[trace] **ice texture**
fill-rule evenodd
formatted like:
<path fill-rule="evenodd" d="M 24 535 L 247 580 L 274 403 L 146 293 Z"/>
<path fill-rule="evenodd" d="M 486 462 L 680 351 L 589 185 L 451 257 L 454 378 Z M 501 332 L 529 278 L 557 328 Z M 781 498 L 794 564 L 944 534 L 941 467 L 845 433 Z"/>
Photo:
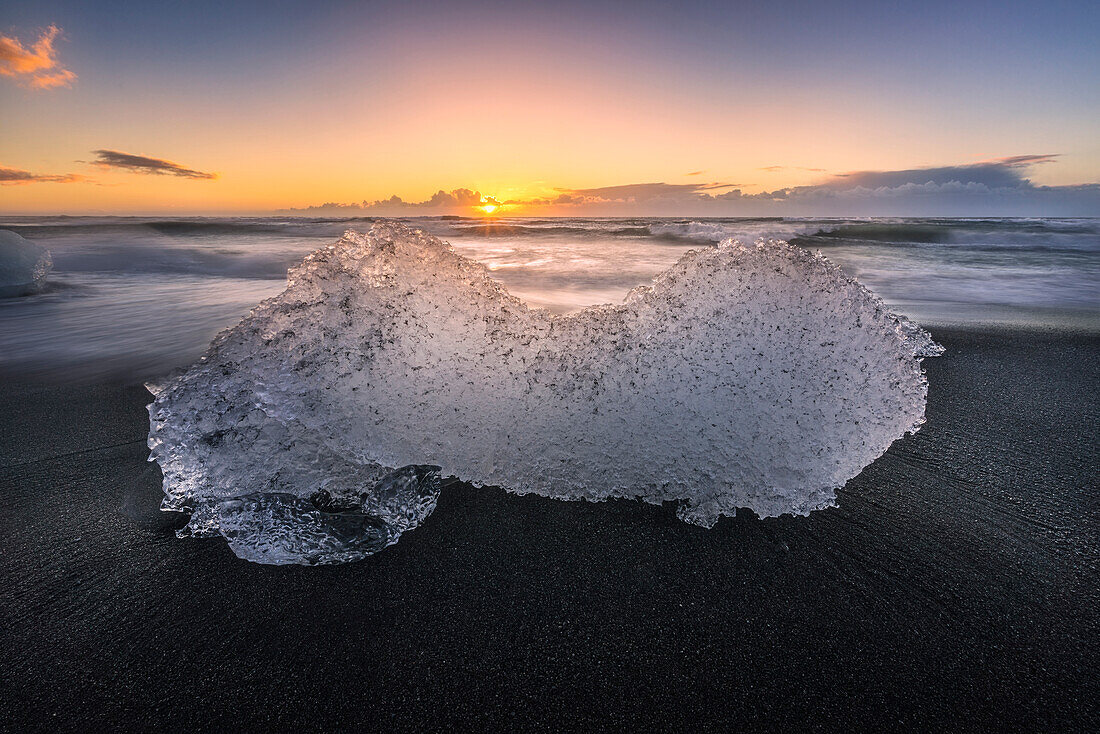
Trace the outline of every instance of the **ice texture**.
<path fill-rule="evenodd" d="M 49 251 L 11 231 L 0 229 L 0 297 L 13 297 L 31 294 L 41 289 L 53 264 Z"/>
<path fill-rule="evenodd" d="M 377 551 L 423 520 L 434 506 L 439 475 L 562 499 L 636 498 L 653 503 L 677 501 L 680 518 L 707 527 L 743 506 L 762 516 L 806 513 L 835 504 L 835 490 L 923 421 L 927 386 L 920 357 L 942 351 L 921 328 L 890 312 L 880 299 L 821 256 L 776 240 L 747 245 L 731 240 L 689 253 L 650 284 L 633 290 L 622 305 L 595 306 L 565 316 L 527 307 L 491 278 L 487 268 L 454 252 L 445 242 L 399 223 L 379 221 L 365 234 L 349 231 L 334 245 L 317 250 L 289 271 L 287 289 L 215 339 L 206 355 L 191 369 L 154 388 L 149 446 L 164 473 L 165 509 L 192 510 L 191 533 L 225 535 L 237 555 L 266 563 L 347 561 Z"/>
<path fill-rule="evenodd" d="M 409 466 L 391 473 L 377 482 L 368 483 L 360 495 L 334 496 L 328 489 L 321 489 L 306 497 L 284 492 L 259 492 L 199 503 L 189 523 L 179 534 L 185 536 L 224 535 L 234 553 L 244 559 L 267 564 L 325 564 L 351 561 L 376 552 L 397 541 L 403 531 L 416 526 L 434 510 L 439 490 L 438 466 Z"/>

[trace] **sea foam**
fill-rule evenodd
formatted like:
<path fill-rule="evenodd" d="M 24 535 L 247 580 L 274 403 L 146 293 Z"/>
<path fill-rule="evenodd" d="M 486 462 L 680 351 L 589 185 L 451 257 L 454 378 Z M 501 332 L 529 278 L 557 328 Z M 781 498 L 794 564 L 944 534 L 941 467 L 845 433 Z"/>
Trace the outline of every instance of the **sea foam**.
<path fill-rule="evenodd" d="M 919 360 L 942 351 L 920 327 L 889 312 L 879 298 L 820 256 L 776 240 L 747 245 L 732 241 L 690 252 L 650 284 L 633 290 L 622 305 L 595 306 L 564 316 L 526 307 L 478 265 L 433 236 L 397 223 L 379 222 L 364 234 L 348 231 L 336 244 L 317 250 L 289 271 L 287 288 L 216 339 L 194 367 L 153 387 L 149 446 L 164 475 L 164 509 L 193 512 L 186 534 L 224 534 L 238 556 L 265 563 L 325 563 L 352 560 L 379 550 L 425 519 L 434 507 L 441 475 L 562 499 L 635 498 L 654 503 L 677 501 L 680 518 L 706 527 L 744 507 L 764 516 L 807 513 L 835 504 L 835 490 L 923 421 L 927 385 Z"/>

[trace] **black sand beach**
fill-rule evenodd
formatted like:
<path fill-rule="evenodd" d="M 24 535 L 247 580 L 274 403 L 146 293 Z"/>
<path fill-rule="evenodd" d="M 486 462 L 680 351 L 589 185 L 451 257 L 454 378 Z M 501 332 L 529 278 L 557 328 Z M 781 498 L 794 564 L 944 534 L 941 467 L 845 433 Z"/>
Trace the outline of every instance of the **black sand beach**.
<path fill-rule="evenodd" d="M 677 522 L 673 510 L 630 502 L 568 503 L 449 484 L 430 520 L 389 549 L 358 564 L 316 568 L 260 566 L 236 559 L 222 540 L 179 540 L 172 534 L 185 518 L 158 512 L 160 469 L 146 462 L 147 392 L 137 385 L 22 386 L 8 374 L 0 391 L 0 526 L 0 720 L 5 731 L 363 729 L 582 729 L 1084 731 L 1100 730 L 1100 503 L 1097 489 L 1100 340 L 1093 332 L 932 329 L 949 352 L 925 363 L 931 384 L 926 427 L 901 441 L 841 491 L 840 507 L 801 518 L 724 520 L 709 531 Z"/>

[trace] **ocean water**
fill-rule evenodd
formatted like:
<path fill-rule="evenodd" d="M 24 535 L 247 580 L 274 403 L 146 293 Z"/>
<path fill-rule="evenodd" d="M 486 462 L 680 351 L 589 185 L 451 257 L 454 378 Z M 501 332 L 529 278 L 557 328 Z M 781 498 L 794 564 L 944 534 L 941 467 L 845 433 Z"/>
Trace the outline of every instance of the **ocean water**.
<path fill-rule="evenodd" d="M 1100 327 L 1100 219 L 603 219 L 467 218 L 410 218 L 408 222 L 448 241 L 462 254 L 482 262 L 510 291 L 530 304 L 561 314 L 599 303 L 619 303 L 629 290 L 667 269 L 689 249 L 713 246 L 723 238 L 778 238 L 821 252 L 882 297 L 893 309 L 925 325 L 995 323 Z M 236 323 L 257 303 L 282 291 L 286 269 L 312 250 L 334 241 L 347 229 L 367 229 L 372 219 L 232 218 L 5 217 L 0 226 L 51 250 L 54 266 L 43 293 L 0 300 L 0 371 L 82 381 L 107 377 L 149 378 L 195 361 L 216 333 Z"/>

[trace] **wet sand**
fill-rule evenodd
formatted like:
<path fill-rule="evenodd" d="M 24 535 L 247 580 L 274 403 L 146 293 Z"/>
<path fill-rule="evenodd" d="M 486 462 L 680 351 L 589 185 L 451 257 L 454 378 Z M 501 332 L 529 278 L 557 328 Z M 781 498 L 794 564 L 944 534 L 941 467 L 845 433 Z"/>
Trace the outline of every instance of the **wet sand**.
<path fill-rule="evenodd" d="M 677 522 L 672 509 L 630 502 L 570 503 L 448 484 L 430 520 L 386 551 L 353 565 L 314 568 L 261 566 L 238 560 L 222 540 L 176 540 L 183 516 L 158 512 L 160 469 L 146 462 L 147 393 L 140 385 L 21 385 L 9 374 L 0 385 L 0 539 L 0 726 L 9 731 L 197 729 L 460 729 L 961 730 L 1087 731 L 1100 729 L 1100 502 L 1097 427 L 1100 423 L 1100 337 L 1091 332 L 932 329 L 949 353 L 925 362 L 930 380 L 928 422 L 919 434 L 902 439 L 840 492 L 840 507 L 803 518 L 758 519 L 744 514 L 709 531 Z"/>

